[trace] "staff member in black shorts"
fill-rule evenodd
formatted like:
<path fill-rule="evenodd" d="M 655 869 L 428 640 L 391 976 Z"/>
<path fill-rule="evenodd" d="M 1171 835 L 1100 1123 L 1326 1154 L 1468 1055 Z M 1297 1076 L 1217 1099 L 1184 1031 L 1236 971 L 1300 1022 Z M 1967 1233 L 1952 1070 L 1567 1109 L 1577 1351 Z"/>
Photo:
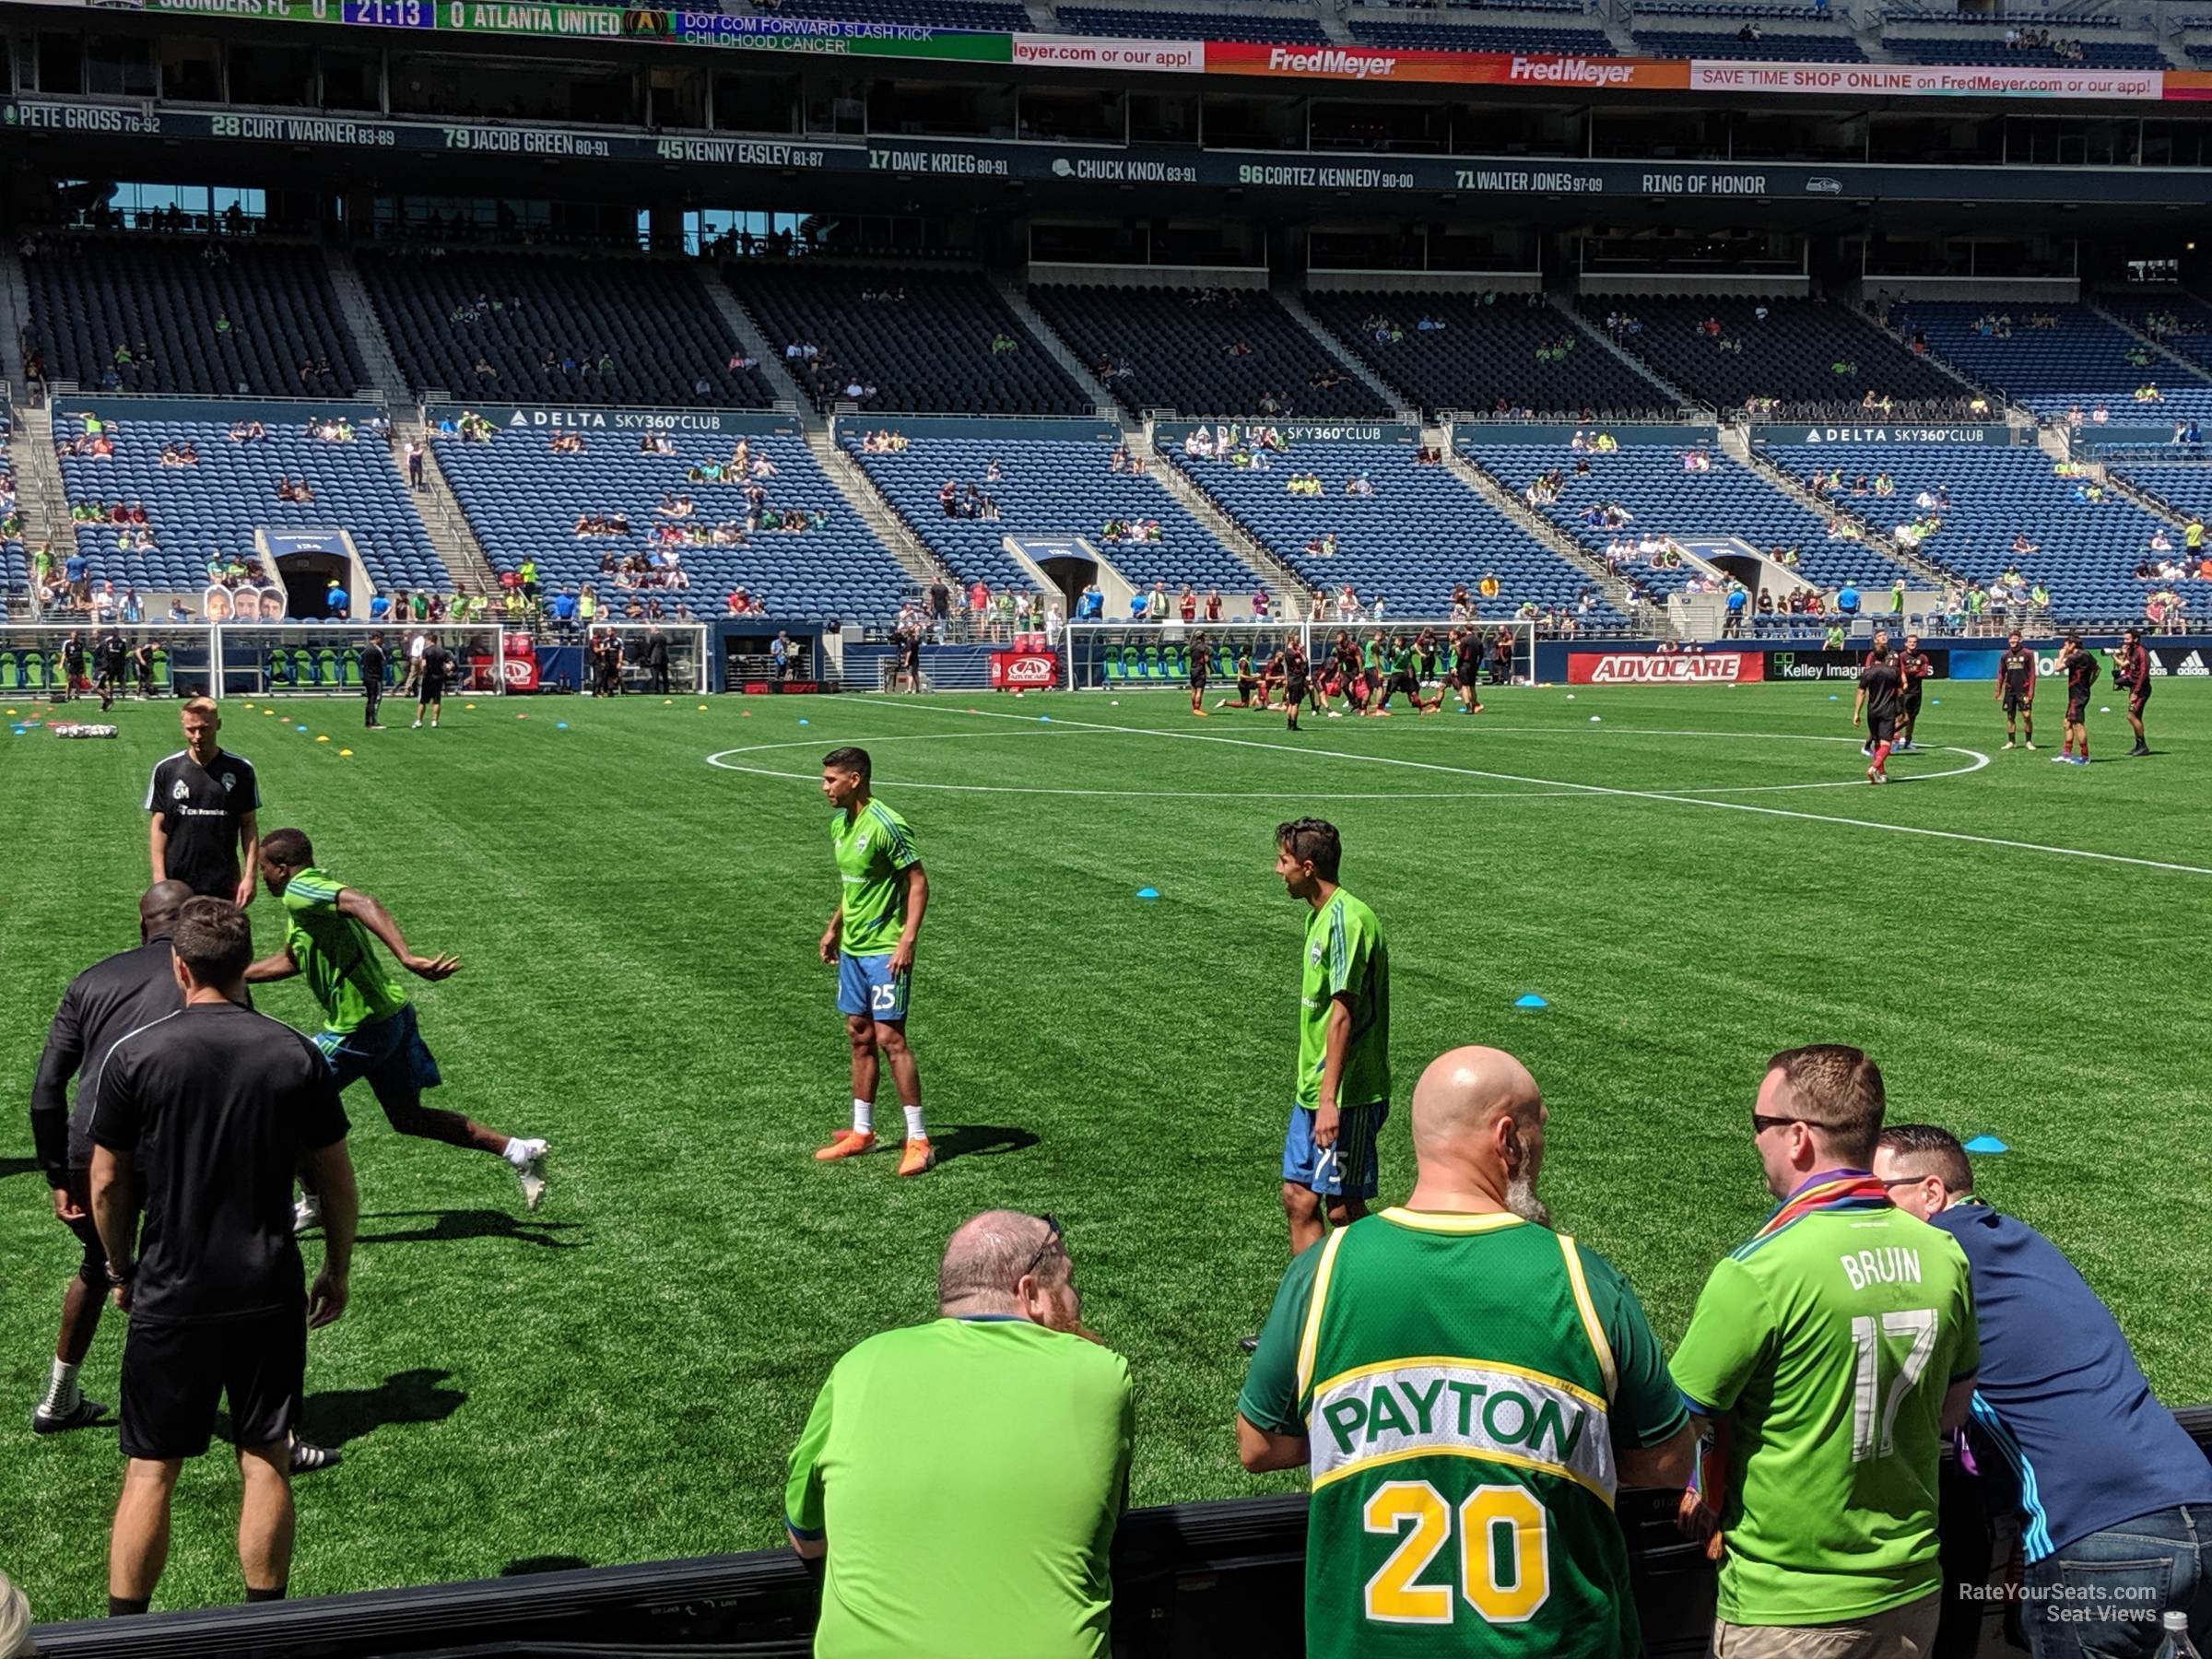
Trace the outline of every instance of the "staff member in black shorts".
<path fill-rule="evenodd" d="M 156 657 L 160 649 L 159 641 L 149 639 L 141 641 L 132 652 L 132 662 L 135 671 L 140 700 L 152 700 L 156 695 Z"/>
<path fill-rule="evenodd" d="M 1310 666 L 1305 652 L 1293 641 L 1287 644 L 1282 654 L 1285 681 L 1285 701 L 1287 712 L 1287 730 L 1299 731 L 1299 713 L 1300 705 L 1310 695 Z"/>
<path fill-rule="evenodd" d="M 388 662 L 382 632 L 372 632 L 358 653 L 358 667 L 364 691 L 364 728 L 368 730 L 382 730 L 379 717 Z"/>
<path fill-rule="evenodd" d="M 1484 652 L 1483 639 L 1478 628 L 1471 622 L 1454 642 L 1454 666 L 1460 701 L 1464 711 L 1470 713 L 1482 712 L 1483 705 L 1479 694 Z"/>
<path fill-rule="evenodd" d="M 302 1035 L 242 1006 L 253 940 L 244 912 L 223 900 L 196 898 L 183 904 L 171 938 L 183 1008 L 121 1038 L 100 1064 L 92 1122 L 91 1201 L 118 1306 L 132 1315 L 122 1364 L 120 1425 L 127 1472 L 114 1523 L 109 1570 L 110 1616 L 146 1612 L 167 1559 L 171 1500 L 183 1461 L 207 1450 L 218 1401 L 227 1400 L 244 1488 L 237 1541 L 248 1601 L 279 1600 L 287 1590 L 294 1529 L 288 1440 L 302 1393 L 307 1329 L 331 1324 L 344 1312 L 359 1204 L 335 1077 L 317 1049 Z M 311 1160 L 324 1198 L 325 1256 L 310 1291 L 292 1229 L 291 1182 L 302 1156 Z"/>
<path fill-rule="evenodd" d="M 87 655 L 83 641 L 76 630 L 73 629 L 65 637 L 61 649 L 61 660 L 63 674 L 61 701 L 72 700 L 85 685 Z"/>
<path fill-rule="evenodd" d="M 108 1407 L 81 1394 L 77 1380 L 109 1292 L 105 1254 L 89 1212 L 90 1120 L 100 1062 L 121 1037 L 182 1008 L 169 943 L 178 912 L 194 895 L 186 884 L 172 880 L 155 883 L 139 900 L 140 946 L 108 957 L 77 975 L 63 994 L 35 1076 L 29 1115 L 38 1159 L 53 1191 L 54 1216 L 76 1236 L 81 1261 L 66 1289 L 48 1390 L 31 1418 L 33 1432 L 43 1436 L 96 1422 Z M 74 1111 L 67 1100 L 70 1078 L 80 1079 Z"/>
<path fill-rule="evenodd" d="M 102 712 L 110 711 L 115 699 L 126 689 L 130 650 L 120 632 L 111 631 L 100 639 L 96 649 Z"/>
<path fill-rule="evenodd" d="M 441 710 L 441 700 L 453 663 L 452 653 L 438 639 L 428 639 L 418 660 L 418 676 L 417 685 L 418 710 L 413 727 L 418 729 L 423 726 L 426 713 L 431 729 L 438 729 Z"/>
<path fill-rule="evenodd" d="M 1211 670 L 1210 653 L 1212 649 L 1206 635 L 1202 632 L 1194 636 L 1188 647 L 1189 658 L 1188 669 L 1192 712 L 1195 717 L 1208 717 L 1203 705 Z"/>
<path fill-rule="evenodd" d="M 1872 762 L 1865 772 L 1870 784 L 1887 784 L 1886 761 L 1892 748 L 1902 690 L 1901 673 L 1887 644 L 1877 640 L 1859 675 L 1852 718 L 1853 726 L 1856 728 L 1865 715 Z"/>
<path fill-rule="evenodd" d="M 150 814 L 149 855 L 152 880 L 181 879 L 197 895 L 250 903 L 256 881 L 259 845 L 257 778 L 253 764 L 219 747 L 220 716 L 215 701 L 198 697 L 183 703 L 180 717 L 187 747 L 159 761 L 151 775 L 144 808 Z"/>

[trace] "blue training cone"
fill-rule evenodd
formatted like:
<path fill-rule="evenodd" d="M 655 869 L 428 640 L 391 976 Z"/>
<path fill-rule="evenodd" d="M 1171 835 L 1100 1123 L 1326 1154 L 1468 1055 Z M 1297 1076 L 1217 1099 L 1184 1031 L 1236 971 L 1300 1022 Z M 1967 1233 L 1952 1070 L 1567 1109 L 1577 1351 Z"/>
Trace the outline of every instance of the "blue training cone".
<path fill-rule="evenodd" d="M 1512 1006 L 1517 1009 L 1531 1010 L 1542 1009 L 1548 1006 L 1547 1000 L 1535 994 L 1525 994 L 1515 1000 Z"/>
<path fill-rule="evenodd" d="M 799 726 L 805 727 L 809 725 L 810 722 L 805 718 L 800 718 L 797 723 Z"/>
<path fill-rule="evenodd" d="M 562 722 L 556 722 L 556 729 L 564 731 L 568 729 L 568 723 Z"/>
<path fill-rule="evenodd" d="M 1828 698 L 1828 701 L 1834 702 L 1839 701 L 1841 698 L 1836 694 L 1830 694 Z"/>
<path fill-rule="evenodd" d="M 1141 900 L 1157 900 L 1159 897 L 1158 890 L 1150 886 L 1138 888 L 1135 897 Z"/>
<path fill-rule="evenodd" d="M 1051 724 L 1051 717 L 1048 715 L 1040 715 L 1038 718 L 1040 724 Z"/>
<path fill-rule="evenodd" d="M 1964 1150 L 1971 1153 L 1987 1155 L 2001 1154 L 2009 1150 L 2007 1145 L 1993 1135 L 1981 1135 L 1964 1143 Z"/>
<path fill-rule="evenodd" d="M 302 724 L 295 725 L 295 731 L 301 733 L 305 733 L 308 729 L 306 725 Z"/>

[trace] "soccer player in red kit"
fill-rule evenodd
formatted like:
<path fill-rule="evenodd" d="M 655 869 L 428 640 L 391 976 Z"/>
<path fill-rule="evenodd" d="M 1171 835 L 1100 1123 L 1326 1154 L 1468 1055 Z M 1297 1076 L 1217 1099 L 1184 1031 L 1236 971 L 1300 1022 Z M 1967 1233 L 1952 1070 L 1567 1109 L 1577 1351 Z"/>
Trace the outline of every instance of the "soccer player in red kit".
<path fill-rule="evenodd" d="M 1887 784 L 1886 761 L 1893 747 L 1902 684 L 1899 665 L 1883 643 L 1877 642 L 1858 677 L 1858 687 L 1851 721 L 1855 729 L 1865 714 L 1872 763 L 1865 771 L 1870 784 Z"/>
<path fill-rule="evenodd" d="M 2090 764 L 2086 721 L 2087 702 L 2101 667 L 2093 653 L 2084 647 L 2078 632 L 2069 632 L 2062 647 L 2058 664 L 2067 679 L 2067 695 L 2061 755 L 2053 759 L 2060 762 L 2079 765 Z"/>
<path fill-rule="evenodd" d="M 1924 682 L 1934 671 L 1933 659 L 1922 649 L 1917 633 L 1908 633 L 1898 663 L 1901 685 L 1901 700 L 1897 749 L 1901 752 L 1918 752 L 1913 736 L 1923 702 Z"/>
<path fill-rule="evenodd" d="M 2138 629 L 2131 629 L 2124 631 L 2122 646 L 2115 654 L 2113 668 L 2115 684 L 2129 693 L 2125 715 L 2135 735 L 2135 747 L 2128 752 L 2132 758 L 2148 755 L 2142 715 L 2152 688 L 2152 666 Z"/>

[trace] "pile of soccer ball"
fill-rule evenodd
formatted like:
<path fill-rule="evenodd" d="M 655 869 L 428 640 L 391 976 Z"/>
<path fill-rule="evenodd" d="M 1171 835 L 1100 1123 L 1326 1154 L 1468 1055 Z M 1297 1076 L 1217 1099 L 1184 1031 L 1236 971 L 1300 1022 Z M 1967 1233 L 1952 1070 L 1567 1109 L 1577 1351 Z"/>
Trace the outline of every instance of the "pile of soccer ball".
<path fill-rule="evenodd" d="M 115 738 L 118 735 L 118 726 L 111 724 L 54 724 L 50 728 L 55 736 L 65 738 Z"/>

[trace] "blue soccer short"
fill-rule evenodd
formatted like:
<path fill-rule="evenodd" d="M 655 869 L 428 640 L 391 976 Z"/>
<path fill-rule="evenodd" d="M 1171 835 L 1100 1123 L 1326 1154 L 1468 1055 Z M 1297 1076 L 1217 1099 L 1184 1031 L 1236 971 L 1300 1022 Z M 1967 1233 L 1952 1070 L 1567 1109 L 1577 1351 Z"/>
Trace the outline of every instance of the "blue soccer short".
<path fill-rule="evenodd" d="M 368 1080 L 378 1102 L 388 1112 L 415 1104 L 423 1089 L 439 1087 L 442 1080 L 435 1059 L 418 1033 L 415 1008 L 410 1004 L 384 1019 L 366 1024 L 347 1033 L 323 1029 L 312 1039 L 332 1068 L 340 1091 L 359 1078 Z"/>
<path fill-rule="evenodd" d="M 911 971 L 895 974 L 890 970 L 890 953 L 860 956 L 840 951 L 838 1010 L 847 1016 L 865 1016 L 879 1023 L 897 1024 L 907 1018 L 912 978 Z"/>
<path fill-rule="evenodd" d="M 1286 1134 L 1282 1163 L 1282 1180 L 1325 1196 L 1372 1198 L 1379 1193 L 1378 1135 L 1390 1112 L 1387 1101 L 1340 1108 L 1337 1141 L 1329 1148 L 1316 1148 L 1312 1140 L 1315 1114 L 1312 1109 L 1294 1105 Z"/>

